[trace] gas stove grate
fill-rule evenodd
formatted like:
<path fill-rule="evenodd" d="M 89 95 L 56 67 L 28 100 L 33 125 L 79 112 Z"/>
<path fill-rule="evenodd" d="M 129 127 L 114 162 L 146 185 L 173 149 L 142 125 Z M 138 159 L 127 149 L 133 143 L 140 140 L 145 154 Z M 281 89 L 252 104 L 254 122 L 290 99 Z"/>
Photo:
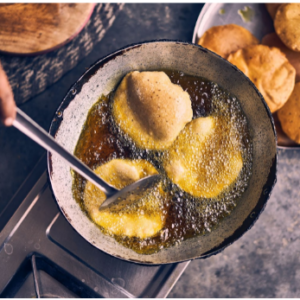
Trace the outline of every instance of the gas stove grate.
<path fill-rule="evenodd" d="M 45 170 L 45 157 L 43 157 L 35 169 L 0 216 L 0 266 L 1 270 L 0 283 L 0 296 L 13 298 L 46 297 L 64 297 L 68 298 L 81 297 L 108 297 L 112 298 L 135 297 L 166 297 L 185 269 L 189 262 L 159 266 L 152 266 L 140 265 L 120 260 L 104 253 L 85 241 L 70 225 L 61 214 L 51 192 Z"/>

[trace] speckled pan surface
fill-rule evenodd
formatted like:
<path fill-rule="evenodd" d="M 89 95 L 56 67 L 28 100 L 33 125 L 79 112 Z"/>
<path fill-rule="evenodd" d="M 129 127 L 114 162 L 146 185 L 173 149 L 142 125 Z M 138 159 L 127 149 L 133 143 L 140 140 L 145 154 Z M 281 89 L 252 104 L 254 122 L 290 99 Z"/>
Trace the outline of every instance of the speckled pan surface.
<path fill-rule="evenodd" d="M 104 235 L 97 226 L 90 221 L 73 198 L 72 193 L 72 178 L 69 166 L 58 155 L 48 155 L 48 165 L 50 179 L 54 195 L 61 210 L 73 228 L 89 242 L 106 253 L 130 261 L 147 264 L 163 264 L 177 262 L 210 255 L 219 252 L 238 238 L 251 227 L 264 207 L 271 191 L 276 181 L 276 136 L 270 112 L 261 96 L 253 84 L 243 74 L 227 61 L 199 46 L 187 43 L 172 41 L 156 41 L 133 45 L 118 51 L 95 63 L 78 81 L 71 89 L 60 106 L 50 128 L 50 133 L 55 136 L 56 140 L 68 150 L 73 153 L 81 131 L 89 110 L 102 94 L 108 94 L 120 81 L 124 75 L 133 70 L 155 70 L 168 69 L 179 70 L 187 74 L 204 77 L 215 82 L 237 96 L 247 117 L 253 141 L 253 169 L 248 188 L 231 214 L 221 222 L 217 228 L 208 234 L 187 240 L 176 246 L 151 255 L 141 255 L 120 245 L 112 238 Z"/>

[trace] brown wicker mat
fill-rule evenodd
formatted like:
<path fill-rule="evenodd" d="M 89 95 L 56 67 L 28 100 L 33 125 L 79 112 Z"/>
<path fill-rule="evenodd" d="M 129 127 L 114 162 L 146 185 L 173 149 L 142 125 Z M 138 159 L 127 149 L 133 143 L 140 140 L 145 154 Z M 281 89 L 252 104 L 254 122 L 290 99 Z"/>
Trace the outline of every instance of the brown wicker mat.
<path fill-rule="evenodd" d="M 73 68 L 85 57 L 91 52 L 95 44 L 101 41 L 107 31 L 113 23 L 119 11 L 123 8 L 124 4 L 109 3 L 97 4 L 89 21 L 80 33 L 72 40 L 61 48 L 42 55 L 32 56 L 21 56 L 1 54 L 0 60 L 12 86 L 16 101 L 19 105 L 24 102 L 43 91 L 48 87 L 57 81 L 67 72 Z"/>

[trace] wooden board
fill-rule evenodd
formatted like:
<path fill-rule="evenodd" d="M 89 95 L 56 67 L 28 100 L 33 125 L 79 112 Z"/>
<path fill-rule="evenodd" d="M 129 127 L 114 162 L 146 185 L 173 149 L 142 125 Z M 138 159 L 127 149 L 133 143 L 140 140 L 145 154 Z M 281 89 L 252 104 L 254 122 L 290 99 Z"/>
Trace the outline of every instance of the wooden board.
<path fill-rule="evenodd" d="M 39 54 L 53 50 L 65 44 L 77 35 L 83 28 L 89 20 L 94 8 L 94 4 L 90 3 L 62 4 L 51 4 L 47 3 L 41 4 L 30 3 L 32 4 L 0 4 L 0 51 L 8 53 L 21 54 Z"/>

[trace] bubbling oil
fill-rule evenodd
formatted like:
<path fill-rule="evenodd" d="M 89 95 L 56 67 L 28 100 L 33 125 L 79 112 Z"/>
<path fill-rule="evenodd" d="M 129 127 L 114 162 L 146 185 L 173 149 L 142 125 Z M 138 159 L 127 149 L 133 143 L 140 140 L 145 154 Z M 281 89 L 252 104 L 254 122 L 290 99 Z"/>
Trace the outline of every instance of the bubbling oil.
<path fill-rule="evenodd" d="M 149 254 L 157 252 L 162 249 L 177 245 L 189 238 L 208 233 L 214 229 L 222 220 L 231 213 L 246 189 L 251 175 L 252 163 L 252 144 L 246 118 L 237 99 L 215 83 L 200 77 L 190 76 L 178 71 L 163 70 L 170 78 L 172 82 L 179 85 L 188 92 L 191 98 L 194 119 L 199 117 L 214 116 L 225 118 L 228 123 L 228 127 L 233 129 L 228 132 L 220 127 L 216 134 L 222 136 L 222 143 L 229 145 L 229 150 L 242 152 L 243 166 L 236 180 L 216 197 L 208 199 L 209 198 L 194 197 L 182 190 L 168 178 L 162 166 L 162 162 L 166 156 L 167 151 L 152 151 L 136 147 L 135 143 L 116 126 L 111 111 L 111 105 L 113 97 L 113 91 L 107 96 L 102 96 L 93 106 L 90 110 L 77 144 L 74 153 L 81 161 L 93 169 L 113 159 L 119 158 L 130 159 L 144 159 L 153 164 L 162 176 L 162 187 L 165 193 L 162 203 L 161 211 L 166 221 L 164 227 L 157 235 L 144 239 L 113 235 L 99 225 L 104 234 L 112 235 L 119 243 L 141 254 Z M 84 212 L 83 194 L 86 182 L 79 174 L 74 173 L 73 188 L 73 194 Z M 207 146 L 212 148 L 210 159 L 217 155 L 223 155 L 214 149 L 212 140 Z"/>

